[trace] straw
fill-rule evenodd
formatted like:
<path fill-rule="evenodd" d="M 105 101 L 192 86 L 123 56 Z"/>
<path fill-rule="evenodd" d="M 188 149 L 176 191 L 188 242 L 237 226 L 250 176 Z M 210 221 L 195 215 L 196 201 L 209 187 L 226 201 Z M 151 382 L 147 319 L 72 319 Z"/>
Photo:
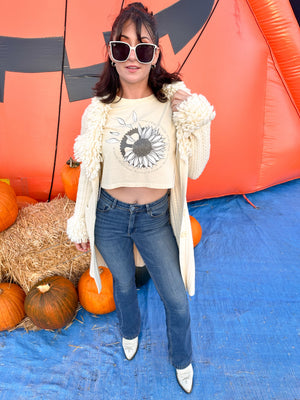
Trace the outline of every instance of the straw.
<path fill-rule="evenodd" d="M 39 203 L 20 209 L 16 222 L 10 227 L 0 234 L 0 281 L 14 282 L 20 285 L 26 294 L 34 284 L 43 279 L 49 276 L 58 275 L 69 278 L 76 287 L 81 274 L 88 268 L 90 260 L 90 254 L 78 252 L 73 243 L 71 243 L 66 234 L 66 227 L 67 219 L 73 214 L 75 203 L 66 197 L 58 197 L 47 203 Z M 18 327 L 22 327 L 26 329 L 37 329 L 26 317 Z"/>

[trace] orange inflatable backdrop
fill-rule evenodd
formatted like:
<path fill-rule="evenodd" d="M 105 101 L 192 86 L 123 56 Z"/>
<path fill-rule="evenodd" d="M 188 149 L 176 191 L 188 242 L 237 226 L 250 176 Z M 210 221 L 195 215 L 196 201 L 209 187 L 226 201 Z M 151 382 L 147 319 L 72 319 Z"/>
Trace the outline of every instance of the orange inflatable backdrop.
<path fill-rule="evenodd" d="M 300 177 L 300 35 L 298 23 L 288 0 L 148 0 L 144 2 L 157 16 L 164 61 L 169 70 L 181 69 L 183 79 L 192 91 L 204 94 L 215 107 L 217 116 L 212 125 L 211 140 L 211 156 L 205 171 L 198 180 L 188 182 L 188 201 L 231 194 L 245 194 Z M 2 0 L 0 19 L 0 178 L 9 178 L 17 194 L 30 196 L 42 201 L 64 192 L 59 171 L 73 153 L 74 138 L 80 133 L 81 114 L 93 95 L 92 88 L 96 81 L 106 57 L 105 42 L 112 23 L 120 8 L 132 1 L 56 0 L 13 0 L 9 2 Z"/>

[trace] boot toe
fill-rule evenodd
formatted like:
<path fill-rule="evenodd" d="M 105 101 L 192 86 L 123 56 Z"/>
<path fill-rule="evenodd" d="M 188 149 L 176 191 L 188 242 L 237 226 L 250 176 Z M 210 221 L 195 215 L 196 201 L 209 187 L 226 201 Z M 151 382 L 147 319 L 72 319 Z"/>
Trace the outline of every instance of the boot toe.
<path fill-rule="evenodd" d="M 127 359 L 128 360 L 132 360 L 134 357 L 138 349 L 138 337 L 135 338 L 130 340 L 128 339 L 122 338 L 122 345 L 124 352 L 125 356 Z"/>
<path fill-rule="evenodd" d="M 176 377 L 179 384 L 183 390 L 187 393 L 191 393 L 193 386 L 193 369 L 192 364 L 189 364 L 189 366 L 183 369 L 176 369 Z"/>

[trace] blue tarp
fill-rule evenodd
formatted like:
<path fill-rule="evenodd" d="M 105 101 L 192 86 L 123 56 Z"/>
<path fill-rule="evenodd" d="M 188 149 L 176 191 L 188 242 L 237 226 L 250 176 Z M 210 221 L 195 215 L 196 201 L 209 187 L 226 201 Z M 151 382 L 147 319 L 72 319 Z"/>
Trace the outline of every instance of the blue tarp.
<path fill-rule="evenodd" d="M 248 197 L 258 208 L 254 208 L 241 196 L 229 196 L 189 203 L 190 213 L 200 221 L 203 231 L 202 241 L 195 249 L 196 263 L 196 294 L 190 301 L 194 355 L 195 382 L 192 394 L 187 395 L 178 386 L 173 368 L 168 362 L 166 337 L 163 307 L 151 280 L 139 290 L 138 295 L 142 318 L 142 330 L 140 338 L 140 347 L 135 359 L 129 362 L 123 357 L 115 312 L 107 315 L 95 316 L 81 309 L 72 325 L 67 329 L 55 332 L 18 330 L 0 333 L 0 400 L 22 399 L 63 400 L 71 399 L 126 400 L 200 399 L 209 400 L 300 400 L 300 341 L 299 303 L 300 281 L 299 273 L 300 261 L 300 179 L 248 195 Z"/>

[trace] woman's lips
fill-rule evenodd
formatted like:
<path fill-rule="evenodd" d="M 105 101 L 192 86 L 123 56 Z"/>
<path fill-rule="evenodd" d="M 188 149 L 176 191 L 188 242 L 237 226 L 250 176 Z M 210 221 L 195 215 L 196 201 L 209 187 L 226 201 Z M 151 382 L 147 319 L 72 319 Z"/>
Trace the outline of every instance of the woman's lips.
<path fill-rule="evenodd" d="M 139 69 L 139 67 L 134 65 L 130 65 L 126 67 L 128 70 L 135 71 Z"/>

